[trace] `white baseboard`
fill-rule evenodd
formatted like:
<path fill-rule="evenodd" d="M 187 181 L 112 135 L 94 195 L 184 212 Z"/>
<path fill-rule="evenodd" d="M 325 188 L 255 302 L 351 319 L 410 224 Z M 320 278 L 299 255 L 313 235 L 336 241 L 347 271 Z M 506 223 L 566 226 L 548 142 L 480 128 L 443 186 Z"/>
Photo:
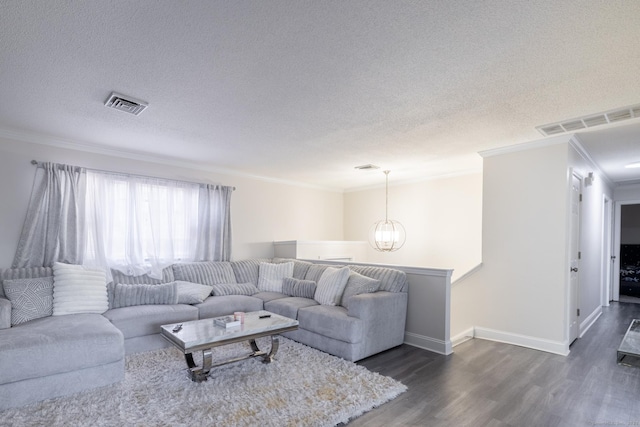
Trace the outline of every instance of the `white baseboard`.
<path fill-rule="evenodd" d="M 565 356 L 569 354 L 569 344 L 562 342 L 548 340 L 512 333 L 485 328 L 475 327 L 474 330 L 474 337 L 488 340 L 510 344 L 548 352 Z"/>
<path fill-rule="evenodd" d="M 426 336 L 421 335 L 405 331 L 404 342 L 406 344 L 441 354 L 448 355 L 452 353 L 452 346 L 451 341 L 445 341 Z"/>
<path fill-rule="evenodd" d="M 602 307 L 598 306 L 590 315 L 585 318 L 585 320 L 580 323 L 579 328 L 579 338 L 582 338 L 592 325 L 595 323 L 602 313 Z"/>
<path fill-rule="evenodd" d="M 472 327 L 453 337 L 451 337 L 452 346 L 454 347 L 472 339 L 475 337 L 475 328 Z"/>

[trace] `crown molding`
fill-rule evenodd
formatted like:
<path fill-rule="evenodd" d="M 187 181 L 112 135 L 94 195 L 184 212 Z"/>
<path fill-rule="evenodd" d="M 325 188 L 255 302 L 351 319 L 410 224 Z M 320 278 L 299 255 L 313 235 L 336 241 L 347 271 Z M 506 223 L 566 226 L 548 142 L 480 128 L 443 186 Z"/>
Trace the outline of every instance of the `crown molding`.
<path fill-rule="evenodd" d="M 44 134 L 10 129 L 0 127 L 0 138 L 43 146 L 47 146 L 69 150 L 101 155 L 156 164 L 219 174 L 239 177 L 258 181 L 324 191 L 343 193 L 343 189 L 332 187 L 323 186 L 247 173 L 225 168 L 221 168 L 200 163 L 182 161 L 167 157 L 133 151 L 117 149 L 74 141 Z"/>
<path fill-rule="evenodd" d="M 398 180 L 388 184 L 390 188 L 395 187 L 402 186 L 443 179 L 446 179 L 475 174 L 481 174 L 484 168 L 480 167 L 478 168 L 473 168 L 454 172 L 409 179 L 403 180 Z M 350 193 L 385 188 L 385 183 L 359 187 L 346 188 L 343 193 Z"/>
<path fill-rule="evenodd" d="M 513 145 L 486 150 L 478 152 L 479 155 L 484 158 L 496 156 L 505 154 L 525 151 L 538 148 L 541 148 L 558 145 L 563 143 L 567 143 L 574 134 L 566 134 L 557 136 Z"/>

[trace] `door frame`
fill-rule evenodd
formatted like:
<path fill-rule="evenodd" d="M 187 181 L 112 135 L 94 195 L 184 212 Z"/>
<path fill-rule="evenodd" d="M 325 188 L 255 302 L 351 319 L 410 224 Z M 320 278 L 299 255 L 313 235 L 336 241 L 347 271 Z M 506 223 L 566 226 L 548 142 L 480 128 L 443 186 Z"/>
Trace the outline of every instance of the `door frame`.
<path fill-rule="evenodd" d="M 613 297 L 613 260 L 614 236 L 615 232 L 614 227 L 614 214 L 615 206 L 612 198 L 603 193 L 602 212 L 602 270 L 601 293 L 601 306 L 608 306 Z"/>
<path fill-rule="evenodd" d="M 567 236 L 567 241 L 566 284 L 566 311 L 567 327 L 566 331 L 567 345 L 569 346 L 579 337 L 580 331 L 580 317 L 577 313 L 579 306 L 580 266 L 580 261 L 576 255 L 572 252 L 573 244 L 573 239 L 577 238 L 575 251 L 580 252 L 580 241 L 582 214 L 582 202 L 578 201 L 577 227 L 574 229 L 572 209 L 573 199 L 573 188 L 574 178 L 579 183 L 578 192 L 578 198 L 582 194 L 583 188 L 583 179 L 582 175 L 572 168 L 570 168 L 568 189 Z M 572 324 L 576 321 L 575 334 L 572 333 Z M 575 280 L 575 289 L 572 289 L 572 280 Z M 576 272 L 570 271 L 574 267 L 578 268 Z M 578 234 L 574 237 L 574 231 Z"/>
<path fill-rule="evenodd" d="M 614 231 L 613 256 L 615 256 L 614 261 L 612 264 L 612 274 L 613 278 L 612 285 L 612 291 L 611 295 L 613 301 L 619 301 L 620 273 L 620 256 L 621 234 L 621 213 L 622 205 L 627 205 L 640 204 L 640 200 L 625 200 L 623 201 L 616 201 L 615 204 Z"/>

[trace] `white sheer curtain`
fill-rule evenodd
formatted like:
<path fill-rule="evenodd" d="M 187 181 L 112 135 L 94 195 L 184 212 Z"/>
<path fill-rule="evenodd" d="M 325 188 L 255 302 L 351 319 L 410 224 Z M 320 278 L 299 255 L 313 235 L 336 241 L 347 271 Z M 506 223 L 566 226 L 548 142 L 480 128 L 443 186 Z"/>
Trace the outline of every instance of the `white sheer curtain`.
<path fill-rule="evenodd" d="M 195 259 L 195 248 L 193 236 L 198 236 L 198 185 L 194 184 L 161 179 L 87 171 L 87 187 L 93 190 L 87 197 L 86 211 L 87 225 L 87 251 L 85 264 L 106 265 L 132 275 L 148 274 L 161 279 L 163 268 L 177 261 L 186 261 Z"/>
<path fill-rule="evenodd" d="M 230 199 L 233 189 L 225 186 L 209 185 L 83 169 L 64 165 L 46 165 L 37 173 L 26 221 L 14 262 L 14 267 L 49 266 L 58 261 L 115 268 L 129 275 L 148 274 L 161 279 L 163 268 L 178 261 L 222 261 L 230 259 L 231 247 Z"/>

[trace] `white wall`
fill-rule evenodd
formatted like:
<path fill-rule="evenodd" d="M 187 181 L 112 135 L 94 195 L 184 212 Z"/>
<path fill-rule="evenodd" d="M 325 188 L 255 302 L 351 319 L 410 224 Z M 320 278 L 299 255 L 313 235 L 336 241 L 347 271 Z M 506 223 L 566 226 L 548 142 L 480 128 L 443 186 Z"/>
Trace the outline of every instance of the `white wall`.
<path fill-rule="evenodd" d="M 452 287 L 451 334 L 453 338 L 472 330 L 477 335 L 563 354 L 566 343 L 566 318 L 567 294 L 566 289 L 568 194 L 568 144 L 566 140 L 558 140 L 554 145 L 540 146 L 522 151 L 498 153 L 484 157 L 482 249 L 483 265 L 479 271 Z"/>
<path fill-rule="evenodd" d="M 390 181 L 389 194 L 389 218 L 400 221 L 406 229 L 407 239 L 405 244 L 400 250 L 390 253 L 378 252 L 368 247 L 367 262 L 432 268 L 453 269 L 453 281 L 476 266 L 481 262 L 482 229 L 482 173 L 437 179 L 414 183 L 393 185 Z M 344 193 L 344 209 L 345 240 L 367 240 L 370 227 L 375 222 L 385 217 L 385 190 L 383 186 L 379 188 Z"/>
<path fill-rule="evenodd" d="M 223 174 L 172 165 L 97 154 L 0 138 L 0 227 L 3 231 L 3 236 L 0 240 L 0 267 L 9 267 L 13 259 L 28 203 L 35 170 L 30 160 L 58 162 L 93 168 L 170 178 L 235 186 L 236 190 L 232 197 L 232 226 L 233 238 L 232 259 L 273 256 L 273 241 L 298 239 L 319 240 L 343 240 L 343 194 L 339 192 L 305 187 L 285 183 L 271 182 L 240 176 Z"/>
<path fill-rule="evenodd" d="M 613 196 L 612 187 L 599 173 L 589 159 L 584 156 L 573 144 L 569 146 L 569 167 L 579 175 L 586 178 L 590 172 L 594 174 L 594 181 L 590 185 L 583 180 L 579 247 L 582 256 L 579 265 L 578 306 L 581 312 L 580 319 L 580 335 L 601 312 L 603 288 L 603 268 L 605 243 L 603 239 L 604 194 L 612 200 Z"/>

